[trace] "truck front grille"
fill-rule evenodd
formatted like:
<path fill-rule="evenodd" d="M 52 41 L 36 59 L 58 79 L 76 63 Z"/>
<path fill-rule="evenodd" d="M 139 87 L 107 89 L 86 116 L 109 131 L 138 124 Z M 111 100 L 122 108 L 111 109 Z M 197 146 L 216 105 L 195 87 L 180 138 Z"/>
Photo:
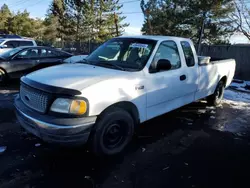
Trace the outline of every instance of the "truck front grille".
<path fill-rule="evenodd" d="M 20 89 L 20 95 L 21 99 L 24 103 L 25 104 L 29 107 L 39 112 L 44 113 L 45 113 L 48 108 L 49 105 L 51 100 L 51 95 L 48 93 L 41 91 L 37 89 L 35 89 L 24 84 L 21 84 Z"/>

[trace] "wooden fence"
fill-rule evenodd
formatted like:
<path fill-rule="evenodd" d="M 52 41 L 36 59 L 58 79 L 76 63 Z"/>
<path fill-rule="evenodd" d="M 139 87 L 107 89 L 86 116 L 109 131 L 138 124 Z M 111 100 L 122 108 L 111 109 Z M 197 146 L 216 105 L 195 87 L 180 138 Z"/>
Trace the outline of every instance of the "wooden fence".
<path fill-rule="evenodd" d="M 227 45 L 229 46 L 223 45 L 210 45 L 212 46 L 203 45 L 201 48 L 201 55 L 214 57 L 217 58 L 232 58 L 236 60 L 236 67 L 235 78 L 240 79 L 246 80 L 250 80 L 250 45 Z"/>

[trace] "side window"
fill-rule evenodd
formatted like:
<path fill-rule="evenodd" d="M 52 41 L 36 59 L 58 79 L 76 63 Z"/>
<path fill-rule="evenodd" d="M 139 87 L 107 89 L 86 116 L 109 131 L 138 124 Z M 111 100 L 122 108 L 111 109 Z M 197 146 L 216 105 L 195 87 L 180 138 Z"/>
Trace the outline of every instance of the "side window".
<path fill-rule="evenodd" d="M 45 49 L 41 49 L 41 57 L 47 57 L 47 50 Z"/>
<path fill-rule="evenodd" d="M 17 41 L 8 41 L 3 44 L 8 46 L 6 47 L 8 48 L 15 48 L 19 46 L 19 42 Z"/>
<path fill-rule="evenodd" d="M 24 59 L 31 58 L 35 58 L 39 57 L 39 54 L 38 49 L 28 49 L 30 50 L 25 50 L 20 53 L 15 57 L 18 59 Z"/>
<path fill-rule="evenodd" d="M 171 70 L 180 68 L 181 66 L 181 60 L 179 54 L 178 48 L 175 42 L 173 41 L 165 41 L 167 42 L 162 42 L 159 47 L 154 58 L 152 68 L 153 68 L 160 59 L 165 59 L 170 61 L 171 65 L 172 65 Z"/>
<path fill-rule="evenodd" d="M 32 41 L 20 41 L 19 47 L 20 46 L 34 46 Z"/>
<path fill-rule="evenodd" d="M 195 65 L 195 61 L 194 56 L 190 43 L 186 41 L 182 41 L 181 44 L 184 54 L 187 66 L 190 67 L 194 66 Z"/>
<path fill-rule="evenodd" d="M 57 52 L 53 50 L 47 49 L 47 57 L 57 57 L 58 55 L 58 53 Z"/>

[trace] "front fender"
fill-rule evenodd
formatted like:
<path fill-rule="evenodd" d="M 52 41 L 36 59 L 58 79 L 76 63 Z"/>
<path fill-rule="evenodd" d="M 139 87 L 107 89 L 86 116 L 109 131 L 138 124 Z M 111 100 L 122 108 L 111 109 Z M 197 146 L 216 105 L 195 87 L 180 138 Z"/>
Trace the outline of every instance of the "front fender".
<path fill-rule="evenodd" d="M 142 81 L 139 79 L 127 79 L 122 78 L 118 79 L 114 79 L 103 81 L 88 87 L 81 91 L 83 96 L 88 99 L 89 103 L 89 115 L 92 116 L 97 116 L 103 112 L 104 110 L 110 106 L 119 102 L 130 102 L 134 104 L 137 108 L 139 113 L 139 115 L 141 122 L 145 121 L 146 119 L 146 92 L 143 90 L 145 89 L 139 90 L 137 88 L 138 85 L 142 85 Z"/>

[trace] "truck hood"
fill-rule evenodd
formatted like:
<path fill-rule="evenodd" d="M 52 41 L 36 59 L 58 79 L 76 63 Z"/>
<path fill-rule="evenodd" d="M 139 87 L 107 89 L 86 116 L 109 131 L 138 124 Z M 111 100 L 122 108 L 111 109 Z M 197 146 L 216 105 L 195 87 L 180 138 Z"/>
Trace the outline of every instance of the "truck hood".
<path fill-rule="evenodd" d="M 80 64 L 76 63 L 77 64 L 65 64 L 51 67 L 39 70 L 29 74 L 26 77 L 31 80 L 44 84 L 52 86 L 60 87 L 64 88 L 73 89 L 80 91 L 89 86 L 99 82 L 110 78 L 115 76 L 116 77 L 126 74 L 130 73 L 114 69 L 110 69 L 102 67 L 84 64 Z"/>

